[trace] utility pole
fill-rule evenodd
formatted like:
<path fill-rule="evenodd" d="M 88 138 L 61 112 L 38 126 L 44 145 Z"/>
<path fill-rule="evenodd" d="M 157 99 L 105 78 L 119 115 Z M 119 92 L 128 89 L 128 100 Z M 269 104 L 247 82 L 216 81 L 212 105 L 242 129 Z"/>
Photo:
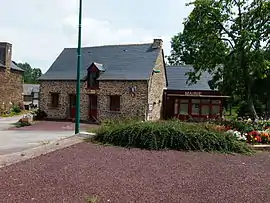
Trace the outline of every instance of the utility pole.
<path fill-rule="evenodd" d="M 80 130 L 80 78 L 81 60 L 81 37 L 82 19 L 82 0 L 79 0 L 79 18 L 78 35 L 78 40 L 77 57 L 77 75 L 76 92 L 76 109 L 75 126 L 75 134 L 78 134 Z"/>

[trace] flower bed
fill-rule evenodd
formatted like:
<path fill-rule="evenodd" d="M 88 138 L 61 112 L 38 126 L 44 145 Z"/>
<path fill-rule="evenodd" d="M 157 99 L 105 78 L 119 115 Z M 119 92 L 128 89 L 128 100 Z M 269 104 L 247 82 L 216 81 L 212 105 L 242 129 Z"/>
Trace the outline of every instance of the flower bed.
<path fill-rule="evenodd" d="M 245 141 L 250 144 L 270 144 L 270 120 L 264 120 L 252 121 L 250 119 L 246 120 L 219 121 L 214 129 L 218 131 L 223 131 L 236 137 L 240 140 Z"/>

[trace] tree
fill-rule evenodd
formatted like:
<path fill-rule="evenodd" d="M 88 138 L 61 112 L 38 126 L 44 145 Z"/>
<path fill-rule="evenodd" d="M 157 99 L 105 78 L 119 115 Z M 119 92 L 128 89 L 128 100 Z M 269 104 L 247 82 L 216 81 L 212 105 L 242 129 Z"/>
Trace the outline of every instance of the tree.
<path fill-rule="evenodd" d="M 27 63 L 18 63 L 17 66 L 21 68 L 25 71 L 24 74 L 24 83 L 30 84 L 34 84 L 38 83 L 38 79 L 42 74 L 41 70 L 38 68 L 31 68 L 31 66 Z"/>
<path fill-rule="evenodd" d="M 190 81 L 194 83 L 199 79 L 202 72 L 207 71 L 213 74 L 213 79 L 212 84 L 221 90 L 230 93 L 231 95 L 235 94 L 248 101 L 250 111 L 255 118 L 258 117 L 253 104 L 252 90 L 253 82 L 257 79 L 262 79 L 265 75 L 266 69 L 270 67 L 266 64 L 265 53 L 270 54 L 268 49 L 269 45 L 270 3 L 268 0 L 196 0 L 188 4 L 195 7 L 184 23 L 184 30 L 172 38 L 171 45 L 172 49 L 171 54 L 168 58 L 169 64 L 193 64 L 195 71 L 189 74 Z"/>

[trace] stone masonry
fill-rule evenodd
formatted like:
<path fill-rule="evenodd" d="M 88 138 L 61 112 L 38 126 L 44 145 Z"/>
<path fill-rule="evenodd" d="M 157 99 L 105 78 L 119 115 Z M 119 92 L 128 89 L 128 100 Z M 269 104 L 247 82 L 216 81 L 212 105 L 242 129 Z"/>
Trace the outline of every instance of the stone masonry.
<path fill-rule="evenodd" d="M 148 86 L 147 81 L 101 81 L 99 86 L 100 90 L 98 97 L 98 103 L 99 115 L 101 120 L 105 119 L 122 118 L 138 118 L 142 120 L 146 120 L 147 104 L 148 97 L 147 90 Z M 121 95 L 120 100 L 120 112 L 111 112 L 109 108 L 109 95 Z M 129 87 L 136 87 L 136 91 L 133 97 L 129 91 Z"/>
<path fill-rule="evenodd" d="M 98 118 L 101 120 L 105 119 L 109 119 L 119 117 L 138 117 L 144 120 L 146 116 L 147 102 L 147 81 L 100 81 L 99 85 L 100 89 L 97 91 L 98 107 Z M 69 119 L 69 94 L 76 94 L 76 81 L 41 81 L 40 92 L 40 109 L 44 110 L 48 114 L 48 118 L 55 119 Z M 81 91 L 81 101 L 80 105 L 81 109 L 81 120 L 88 121 L 89 103 L 89 99 L 88 95 L 93 93 L 90 90 L 86 88 L 86 82 L 82 82 Z M 109 108 L 109 95 L 121 95 L 121 112 L 111 112 Z M 59 106 L 55 108 L 50 106 L 51 98 L 51 93 L 59 93 Z M 132 97 L 129 93 L 128 87 L 130 87 L 135 85 L 137 89 L 135 97 Z"/>
<path fill-rule="evenodd" d="M 0 52 L 2 64 L 3 63 L 4 67 L 0 67 L 0 113 L 6 111 L 8 111 L 12 106 L 13 105 L 22 105 L 23 103 L 23 73 L 18 71 L 13 70 L 11 69 L 11 65 L 12 61 L 11 60 L 12 54 L 11 47 L 12 45 L 8 43 L 0 43 L 1 47 Z"/>
<path fill-rule="evenodd" d="M 142 120 L 157 120 L 161 118 L 162 113 L 163 91 L 166 86 L 166 79 L 164 57 L 163 51 L 161 50 L 152 70 L 160 71 L 158 72 L 153 71 L 149 73 L 149 80 L 141 81 L 99 81 L 99 89 L 93 92 L 87 88 L 87 81 L 82 82 L 81 91 L 81 120 L 85 121 L 89 120 L 89 94 L 97 94 L 97 100 L 98 118 L 100 121 L 108 119 L 119 118 L 138 118 Z M 40 109 L 45 111 L 48 115 L 48 118 L 55 119 L 65 119 L 69 118 L 69 94 L 75 94 L 76 90 L 76 81 L 50 81 L 42 80 L 40 86 Z M 110 110 L 110 96 L 114 95 L 120 95 L 120 111 L 114 112 Z M 50 104 L 51 100 L 51 93 L 59 93 L 59 106 L 56 108 L 52 108 Z M 130 87 L 136 87 L 136 90 L 133 95 L 130 92 Z M 162 42 L 157 42 L 157 46 L 162 46 Z"/>
<path fill-rule="evenodd" d="M 161 50 L 156 62 L 153 70 L 159 70 L 160 72 L 158 73 L 152 72 L 152 76 L 150 78 L 148 86 L 148 111 L 147 120 L 157 120 L 161 118 L 162 113 L 163 95 L 163 91 L 166 86 L 166 80 L 165 67 L 163 50 Z"/>

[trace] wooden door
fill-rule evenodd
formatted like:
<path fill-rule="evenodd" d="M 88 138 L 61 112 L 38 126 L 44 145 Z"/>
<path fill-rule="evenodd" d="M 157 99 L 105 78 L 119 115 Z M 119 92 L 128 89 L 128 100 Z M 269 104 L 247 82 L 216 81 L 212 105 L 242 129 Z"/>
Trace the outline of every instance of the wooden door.
<path fill-rule="evenodd" d="M 70 95 L 69 96 L 70 112 L 69 110 L 70 114 L 69 116 L 72 118 L 75 118 L 76 114 L 76 95 L 72 95 L 74 94 Z"/>
<path fill-rule="evenodd" d="M 97 118 L 97 95 L 89 95 L 89 119 L 92 120 L 94 119 L 95 121 Z"/>

